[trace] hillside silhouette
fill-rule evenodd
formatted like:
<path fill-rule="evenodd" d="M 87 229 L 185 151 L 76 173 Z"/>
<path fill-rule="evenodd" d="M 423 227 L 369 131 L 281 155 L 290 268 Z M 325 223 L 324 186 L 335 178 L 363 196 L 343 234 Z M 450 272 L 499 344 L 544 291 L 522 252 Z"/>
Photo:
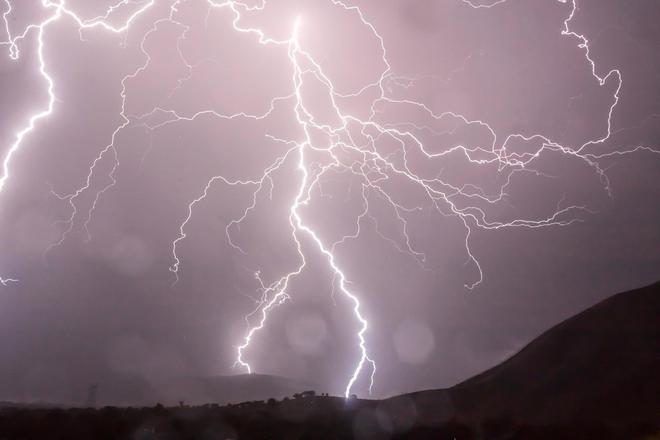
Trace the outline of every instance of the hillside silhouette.
<path fill-rule="evenodd" d="M 171 407 L 161 405 L 145 408 L 68 409 L 0 406 L 0 439 L 108 439 L 204 439 L 242 440 L 247 439 L 440 439 L 456 440 L 499 439 L 575 439 L 660 440 L 660 282 L 656 284 L 616 295 L 550 329 L 505 362 L 449 389 L 417 392 L 382 400 L 346 399 L 308 391 L 281 399 L 255 400 L 239 404 L 190 406 L 184 403 Z M 204 388 L 210 385 L 203 382 L 197 385 Z M 254 378 L 238 378 L 249 382 Z"/>
<path fill-rule="evenodd" d="M 211 402 L 222 405 L 239 403 L 245 401 L 265 400 L 269 398 L 280 399 L 306 389 L 314 388 L 312 385 L 282 377 L 262 374 L 241 374 L 241 375 L 206 377 L 197 377 L 193 376 L 172 378 L 153 385 L 149 389 L 141 398 L 151 405 L 160 403 L 166 406 L 171 405 L 178 405 L 181 401 L 190 405 L 200 405 Z"/>
<path fill-rule="evenodd" d="M 532 423 L 568 423 L 575 421 L 631 423 L 660 418 L 660 282 L 649 286 L 613 296 L 548 330 L 503 363 L 445 391 L 426 391 L 408 395 L 418 407 L 430 411 L 429 417 L 436 418 L 440 411 L 447 417 L 475 420 L 505 416 Z"/>

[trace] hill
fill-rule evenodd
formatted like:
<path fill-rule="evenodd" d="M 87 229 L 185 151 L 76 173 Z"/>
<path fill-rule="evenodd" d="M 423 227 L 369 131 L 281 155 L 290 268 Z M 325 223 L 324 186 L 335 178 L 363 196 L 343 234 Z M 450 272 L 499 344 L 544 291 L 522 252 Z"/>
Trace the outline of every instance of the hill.
<path fill-rule="evenodd" d="M 153 385 L 145 399 L 151 401 L 150 405 L 160 403 L 166 406 L 171 405 L 178 405 L 180 401 L 193 405 L 201 405 L 211 402 L 222 405 L 238 403 L 248 401 L 265 400 L 271 398 L 280 399 L 310 389 L 314 389 L 314 385 L 306 384 L 283 377 L 259 374 L 241 374 L 241 375 L 206 377 L 183 377 L 175 378 Z"/>
<path fill-rule="evenodd" d="M 501 364 L 447 390 L 424 391 L 404 396 L 423 412 L 423 417 L 429 421 L 454 417 L 466 420 L 482 420 L 504 416 L 530 423 L 572 423 L 576 421 L 626 424 L 660 419 L 660 282 L 649 286 L 615 295 L 548 330 L 506 361 Z"/>

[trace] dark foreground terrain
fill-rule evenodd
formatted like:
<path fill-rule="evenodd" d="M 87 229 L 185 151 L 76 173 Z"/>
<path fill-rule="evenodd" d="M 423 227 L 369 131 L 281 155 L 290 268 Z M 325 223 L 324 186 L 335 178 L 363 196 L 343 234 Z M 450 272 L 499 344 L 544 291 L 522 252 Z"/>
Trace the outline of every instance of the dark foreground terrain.
<path fill-rule="evenodd" d="M 243 439 L 444 439 L 450 440 L 491 439 L 573 439 L 577 440 L 590 439 L 660 439 L 660 426 L 651 422 L 612 426 L 605 423 L 583 423 L 579 420 L 563 425 L 527 425 L 509 418 L 488 419 L 477 423 L 452 420 L 436 424 L 419 423 L 404 413 L 402 417 L 388 412 L 379 401 L 348 401 L 335 397 L 309 397 L 274 403 L 247 403 L 240 406 L 226 407 L 205 406 L 196 407 L 128 409 L 124 408 L 82 409 L 4 409 L 0 415 L 0 439 L 88 439 L 92 440 L 119 439 L 151 440 L 160 439 L 238 440 Z"/>
<path fill-rule="evenodd" d="M 227 440 L 256 439 L 443 439 L 453 440 L 488 439 L 583 439 L 660 440 L 660 282 L 650 286 L 614 296 L 549 330 L 504 363 L 450 389 L 423 391 L 379 401 L 339 398 L 307 392 L 280 400 L 256 401 L 235 405 L 219 405 L 137 408 L 65 409 L 4 406 L 0 408 L 0 440 L 29 439 L 99 439 L 173 439 Z"/>

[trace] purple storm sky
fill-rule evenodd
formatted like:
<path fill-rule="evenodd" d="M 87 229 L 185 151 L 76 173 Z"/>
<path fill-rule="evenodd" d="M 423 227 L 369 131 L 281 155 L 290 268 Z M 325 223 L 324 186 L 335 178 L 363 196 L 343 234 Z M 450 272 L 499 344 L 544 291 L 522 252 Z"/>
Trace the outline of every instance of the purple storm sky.
<path fill-rule="evenodd" d="M 124 380 L 157 383 L 170 377 L 245 374 L 246 366 L 236 365 L 237 350 L 273 300 L 264 328 L 254 332 L 241 357 L 256 372 L 290 377 L 342 395 L 362 356 L 354 298 L 369 327 L 363 333 L 368 357 L 377 364 L 372 397 L 382 397 L 414 390 L 450 386 L 502 361 L 544 330 L 613 293 L 655 281 L 660 275 L 660 49 L 659 4 L 653 0 L 532 0 L 507 0 L 482 8 L 479 1 L 361 0 L 242 0 L 10 1 L 2 0 L 0 12 L 0 153 L 4 158 L 15 144 L 0 197 L 0 277 L 19 279 L 0 289 L 0 400 L 80 401 L 89 383 L 110 384 Z M 16 136 L 33 115 L 49 107 L 48 85 L 40 68 L 39 39 L 42 60 L 53 83 L 53 109 L 16 145 Z M 366 358 L 349 391 L 368 396 L 371 363 Z"/>

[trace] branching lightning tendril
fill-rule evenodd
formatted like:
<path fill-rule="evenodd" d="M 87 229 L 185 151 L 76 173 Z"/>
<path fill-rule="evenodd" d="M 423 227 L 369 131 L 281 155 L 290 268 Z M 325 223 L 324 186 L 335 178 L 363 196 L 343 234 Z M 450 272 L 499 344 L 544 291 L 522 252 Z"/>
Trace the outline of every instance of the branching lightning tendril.
<path fill-rule="evenodd" d="M 287 149 L 257 176 L 234 180 L 218 174 L 212 177 L 198 196 L 191 201 L 171 247 L 174 284 L 178 281 L 182 263 L 177 252 L 197 205 L 207 198 L 211 187 L 218 184 L 251 188 L 251 199 L 241 215 L 226 224 L 226 241 L 233 250 L 246 254 L 231 234 L 257 207 L 258 195 L 274 186 L 273 174 L 292 160 L 297 164 L 297 191 L 288 209 L 291 240 L 297 251 L 298 261 L 290 271 L 269 282 L 257 271 L 255 275 L 261 295 L 254 309 L 245 318 L 247 329 L 244 339 L 236 349 L 236 365 L 252 372 L 246 353 L 256 335 L 265 327 L 272 310 L 290 299 L 291 282 L 306 269 L 308 257 L 306 243 L 311 244 L 324 259 L 333 277 L 333 294 L 337 287 L 350 304 L 358 329 L 356 336 L 359 357 L 355 368 L 349 376 L 344 392 L 347 397 L 368 370 L 369 392 L 373 388 L 376 365 L 367 348 L 368 322 L 361 303 L 336 256 L 335 249 L 360 236 L 363 221 L 371 220 L 378 235 L 426 269 L 426 257 L 409 234 L 409 217 L 411 213 L 428 210 L 443 216 L 456 218 L 465 229 L 465 253 L 479 275 L 465 286 L 472 289 L 483 281 L 482 269 L 470 246 L 471 235 L 475 229 L 534 228 L 569 225 L 583 220 L 583 215 L 593 212 L 585 205 L 562 206 L 563 200 L 559 201 L 554 212 L 545 218 L 516 218 L 505 221 L 490 219 L 485 207 L 505 202 L 507 189 L 516 173 L 539 173 L 531 165 L 543 152 L 552 151 L 585 163 L 597 173 L 607 194 L 611 191 L 608 178 L 600 163 L 602 159 L 640 151 L 659 152 L 654 146 L 640 145 L 598 154 L 592 147 L 605 143 L 613 135 L 612 116 L 619 102 L 623 79 L 618 68 L 601 75 L 591 55 L 588 38 L 570 29 L 570 24 L 577 10 L 576 0 L 557 0 L 571 5 L 560 34 L 576 40 L 595 80 L 603 87 L 612 80 L 616 84 L 607 118 L 607 130 L 602 136 L 575 147 L 563 145 L 541 134 L 513 132 L 502 139 L 486 121 L 471 119 L 454 112 L 435 113 L 426 103 L 394 97 L 390 92 L 392 85 L 406 88 L 417 80 L 396 75 L 392 70 L 384 39 L 360 8 L 339 0 L 327 0 L 335 7 L 355 15 L 378 42 L 384 67 L 379 77 L 350 94 L 340 94 L 319 61 L 320 56 L 305 50 L 299 31 L 305 26 L 304 17 L 297 17 L 289 38 L 275 39 L 268 36 L 262 29 L 242 26 L 243 14 L 263 10 L 268 0 L 252 6 L 237 0 L 202 0 L 210 9 L 225 8 L 233 13 L 232 30 L 254 37 L 259 45 L 285 48 L 291 72 L 291 90 L 288 95 L 275 98 L 259 113 L 224 114 L 204 109 L 187 116 L 172 108 L 156 107 L 143 115 L 131 115 L 126 112 L 127 82 L 146 70 L 152 60 L 144 41 L 164 23 L 172 23 L 181 30 L 177 43 L 177 51 L 188 72 L 171 92 L 170 97 L 189 80 L 196 66 L 188 62 L 180 46 L 190 27 L 177 19 L 179 7 L 188 0 L 163 0 L 170 6 L 166 16 L 156 19 L 143 35 L 141 47 L 145 62 L 122 79 L 120 122 L 90 166 L 85 180 L 79 188 L 67 194 L 51 192 L 70 206 L 70 212 L 60 237 L 45 250 L 51 251 L 63 243 L 78 224 L 90 240 L 89 225 L 101 196 L 116 184 L 115 173 L 118 167 L 117 136 L 129 126 L 141 126 L 151 133 L 169 124 L 190 122 L 204 116 L 224 120 L 243 119 L 266 120 L 280 103 L 291 103 L 295 122 L 304 135 L 302 139 L 281 139 L 268 135 L 271 141 L 282 143 Z M 67 18 L 81 33 L 93 29 L 122 34 L 155 7 L 156 0 L 122 0 L 106 9 L 106 13 L 86 20 L 68 7 L 65 0 L 41 0 L 41 6 L 49 13 L 43 21 L 31 24 L 16 34 L 11 28 L 12 0 L 4 0 L 5 10 L 2 15 L 5 37 L 0 43 L 14 61 L 20 59 L 20 46 L 32 33 L 36 36 L 39 71 L 48 93 L 48 102 L 32 113 L 24 126 L 17 130 L 14 141 L 5 151 L 0 179 L 0 192 L 4 189 L 12 170 L 12 159 L 41 121 L 55 111 L 57 86 L 50 75 L 45 57 L 49 25 Z M 322 179 L 332 172 L 348 173 L 360 181 L 361 212 L 355 218 L 354 229 L 335 242 L 325 243 L 313 225 L 306 222 L 300 209 L 310 204 L 316 192 L 322 193 Z M 425 127 L 407 124 L 387 124 L 379 122 L 379 105 L 398 105 L 413 108 L 435 121 L 450 120 L 466 126 L 478 126 L 488 131 L 491 141 L 489 148 L 458 145 L 441 152 L 432 152 L 416 133 Z M 496 165 L 504 177 L 498 193 L 491 194 L 472 184 L 454 186 L 439 176 L 431 180 L 416 173 L 407 156 L 411 147 L 429 161 L 460 154 L 473 165 Z M 309 76 L 324 86 L 339 123 L 334 126 L 317 121 L 301 90 Z M 427 204 L 407 206 L 397 201 L 382 184 L 392 177 L 404 179 L 422 191 Z M 390 207 L 403 239 L 392 237 L 380 229 L 378 218 L 371 213 L 369 201 L 376 197 Z M 337 99 L 363 96 L 375 91 L 369 118 L 361 118 L 342 109 Z M 99 163 L 110 160 L 109 184 L 95 189 L 92 180 Z M 402 162 L 380 152 L 376 146 L 380 139 L 389 139 L 400 146 Z M 537 142 L 541 145 L 533 152 L 522 153 L 508 152 L 507 147 L 512 141 Z M 134 7 L 133 11 L 120 27 L 110 24 L 112 13 L 123 7 Z M 469 0 L 460 0 L 467 8 L 490 9 L 504 4 L 508 0 L 480 3 Z M 79 212 L 79 198 L 88 192 L 94 196 L 86 212 Z M 315 145 L 311 131 L 323 133 L 332 142 L 325 146 Z M 313 162 L 310 155 L 325 156 L 325 163 Z M 457 200 L 474 200 L 480 203 L 465 206 Z M 365 141 L 356 141 L 355 127 Z M 3 285 L 17 280 L 0 278 Z M 153 123 L 156 114 L 161 122 Z"/>

